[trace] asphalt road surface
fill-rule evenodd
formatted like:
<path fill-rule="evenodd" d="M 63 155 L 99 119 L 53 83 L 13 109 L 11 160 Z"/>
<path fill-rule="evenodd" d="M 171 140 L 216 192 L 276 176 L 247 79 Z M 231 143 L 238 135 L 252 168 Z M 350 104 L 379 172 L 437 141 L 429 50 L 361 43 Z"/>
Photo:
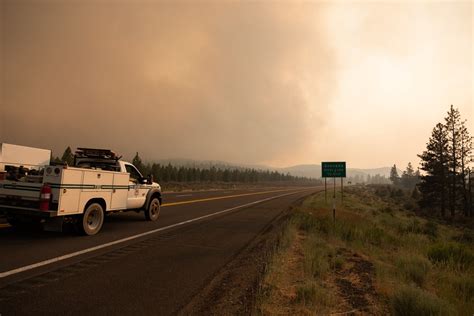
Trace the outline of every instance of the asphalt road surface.
<path fill-rule="evenodd" d="M 259 234 L 276 217 L 298 199 L 321 189 L 317 188 L 267 188 L 250 190 L 228 190 L 165 194 L 160 217 L 157 222 L 146 222 L 142 213 L 131 212 L 114 214 L 107 217 L 101 232 L 95 236 L 79 236 L 72 232 L 60 233 L 36 231 L 19 232 L 4 224 L 0 224 L 0 316 L 44 314 L 53 315 L 126 314 L 167 315 L 176 313 L 192 299 L 233 257 Z"/>

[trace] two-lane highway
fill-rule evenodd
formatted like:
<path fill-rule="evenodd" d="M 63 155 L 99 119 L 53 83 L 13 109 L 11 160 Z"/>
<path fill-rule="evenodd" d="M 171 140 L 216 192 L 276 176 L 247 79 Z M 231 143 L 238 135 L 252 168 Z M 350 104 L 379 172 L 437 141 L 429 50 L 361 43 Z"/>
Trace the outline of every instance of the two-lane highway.
<path fill-rule="evenodd" d="M 4 315 L 41 313 L 56 314 L 112 313 L 129 314 L 143 313 L 148 314 L 169 314 L 175 312 L 186 303 L 241 249 L 257 236 L 268 223 L 298 199 L 319 190 L 319 188 L 302 188 L 270 189 L 256 190 L 229 190 L 165 194 L 160 220 L 154 223 L 143 221 L 143 214 L 131 213 L 122 213 L 109 216 L 100 234 L 89 237 L 80 237 L 73 233 L 17 232 L 10 228 L 0 228 L 0 314 Z"/>

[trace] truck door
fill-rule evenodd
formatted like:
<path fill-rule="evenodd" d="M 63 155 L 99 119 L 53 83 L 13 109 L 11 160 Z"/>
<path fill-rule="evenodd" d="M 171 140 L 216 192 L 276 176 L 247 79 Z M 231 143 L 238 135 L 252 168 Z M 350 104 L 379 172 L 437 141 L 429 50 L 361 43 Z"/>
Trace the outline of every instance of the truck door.
<path fill-rule="evenodd" d="M 139 172 L 133 165 L 129 164 L 125 164 L 126 171 L 130 174 L 129 183 L 128 197 L 127 202 L 127 209 L 132 209 L 141 208 L 145 203 L 147 190 L 141 182 L 143 178 Z"/>

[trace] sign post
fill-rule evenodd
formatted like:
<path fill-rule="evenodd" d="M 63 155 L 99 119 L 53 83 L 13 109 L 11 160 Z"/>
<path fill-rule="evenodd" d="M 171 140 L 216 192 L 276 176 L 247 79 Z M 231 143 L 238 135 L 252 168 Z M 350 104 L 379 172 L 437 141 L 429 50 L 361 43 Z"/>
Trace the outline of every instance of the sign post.
<path fill-rule="evenodd" d="M 327 205 L 327 178 L 325 178 L 325 202 Z"/>
<path fill-rule="evenodd" d="M 343 202 L 344 195 L 343 186 L 343 178 L 341 178 L 341 202 Z"/>
<path fill-rule="evenodd" d="M 322 168 L 322 177 L 325 178 L 325 200 L 327 204 L 327 178 L 333 178 L 333 188 L 334 186 L 333 195 L 333 220 L 335 225 L 336 201 L 335 202 L 336 194 L 336 178 L 341 178 L 341 202 L 343 202 L 343 180 L 346 176 L 346 162 L 322 162 L 321 166 Z"/>

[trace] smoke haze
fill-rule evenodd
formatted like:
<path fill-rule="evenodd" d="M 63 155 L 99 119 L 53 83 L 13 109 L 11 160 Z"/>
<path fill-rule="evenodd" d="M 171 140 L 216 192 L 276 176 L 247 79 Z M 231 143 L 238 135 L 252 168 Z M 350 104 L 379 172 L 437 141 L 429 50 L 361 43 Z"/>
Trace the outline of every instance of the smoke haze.
<path fill-rule="evenodd" d="M 113 6 L 106 2 L 34 2 L 8 1 L 3 4 L 3 114 L 4 141 L 50 148 L 58 154 L 68 145 L 108 147 L 129 155 L 137 150 L 146 158 L 186 157 L 197 159 L 217 159 L 238 162 L 265 162 L 276 158 L 285 161 L 301 154 L 308 145 L 308 134 L 324 123 L 323 115 L 330 92 L 328 81 L 332 60 L 318 27 L 318 10 L 304 5 L 269 5 L 254 3 L 198 4 L 167 2 L 119 2 Z"/>
<path fill-rule="evenodd" d="M 409 1 L 361 2 L 281 2 L 121 1 L 4 1 L 0 1 L 0 93 L 0 141 L 51 149 L 59 156 L 67 145 L 110 148 L 130 158 L 137 150 L 145 160 L 165 158 L 185 158 L 280 166 L 302 163 L 318 163 L 325 160 L 347 160 L 351 167 L 387 166 L 396 163 L 402 166 L 411 160 L 416 166 L 416 154 L 421 153 L 434 125 L 443 119 L 450 103 L 459 108 L 463 117 L 473 126 L 473 2 L 414 2 Z"/>

